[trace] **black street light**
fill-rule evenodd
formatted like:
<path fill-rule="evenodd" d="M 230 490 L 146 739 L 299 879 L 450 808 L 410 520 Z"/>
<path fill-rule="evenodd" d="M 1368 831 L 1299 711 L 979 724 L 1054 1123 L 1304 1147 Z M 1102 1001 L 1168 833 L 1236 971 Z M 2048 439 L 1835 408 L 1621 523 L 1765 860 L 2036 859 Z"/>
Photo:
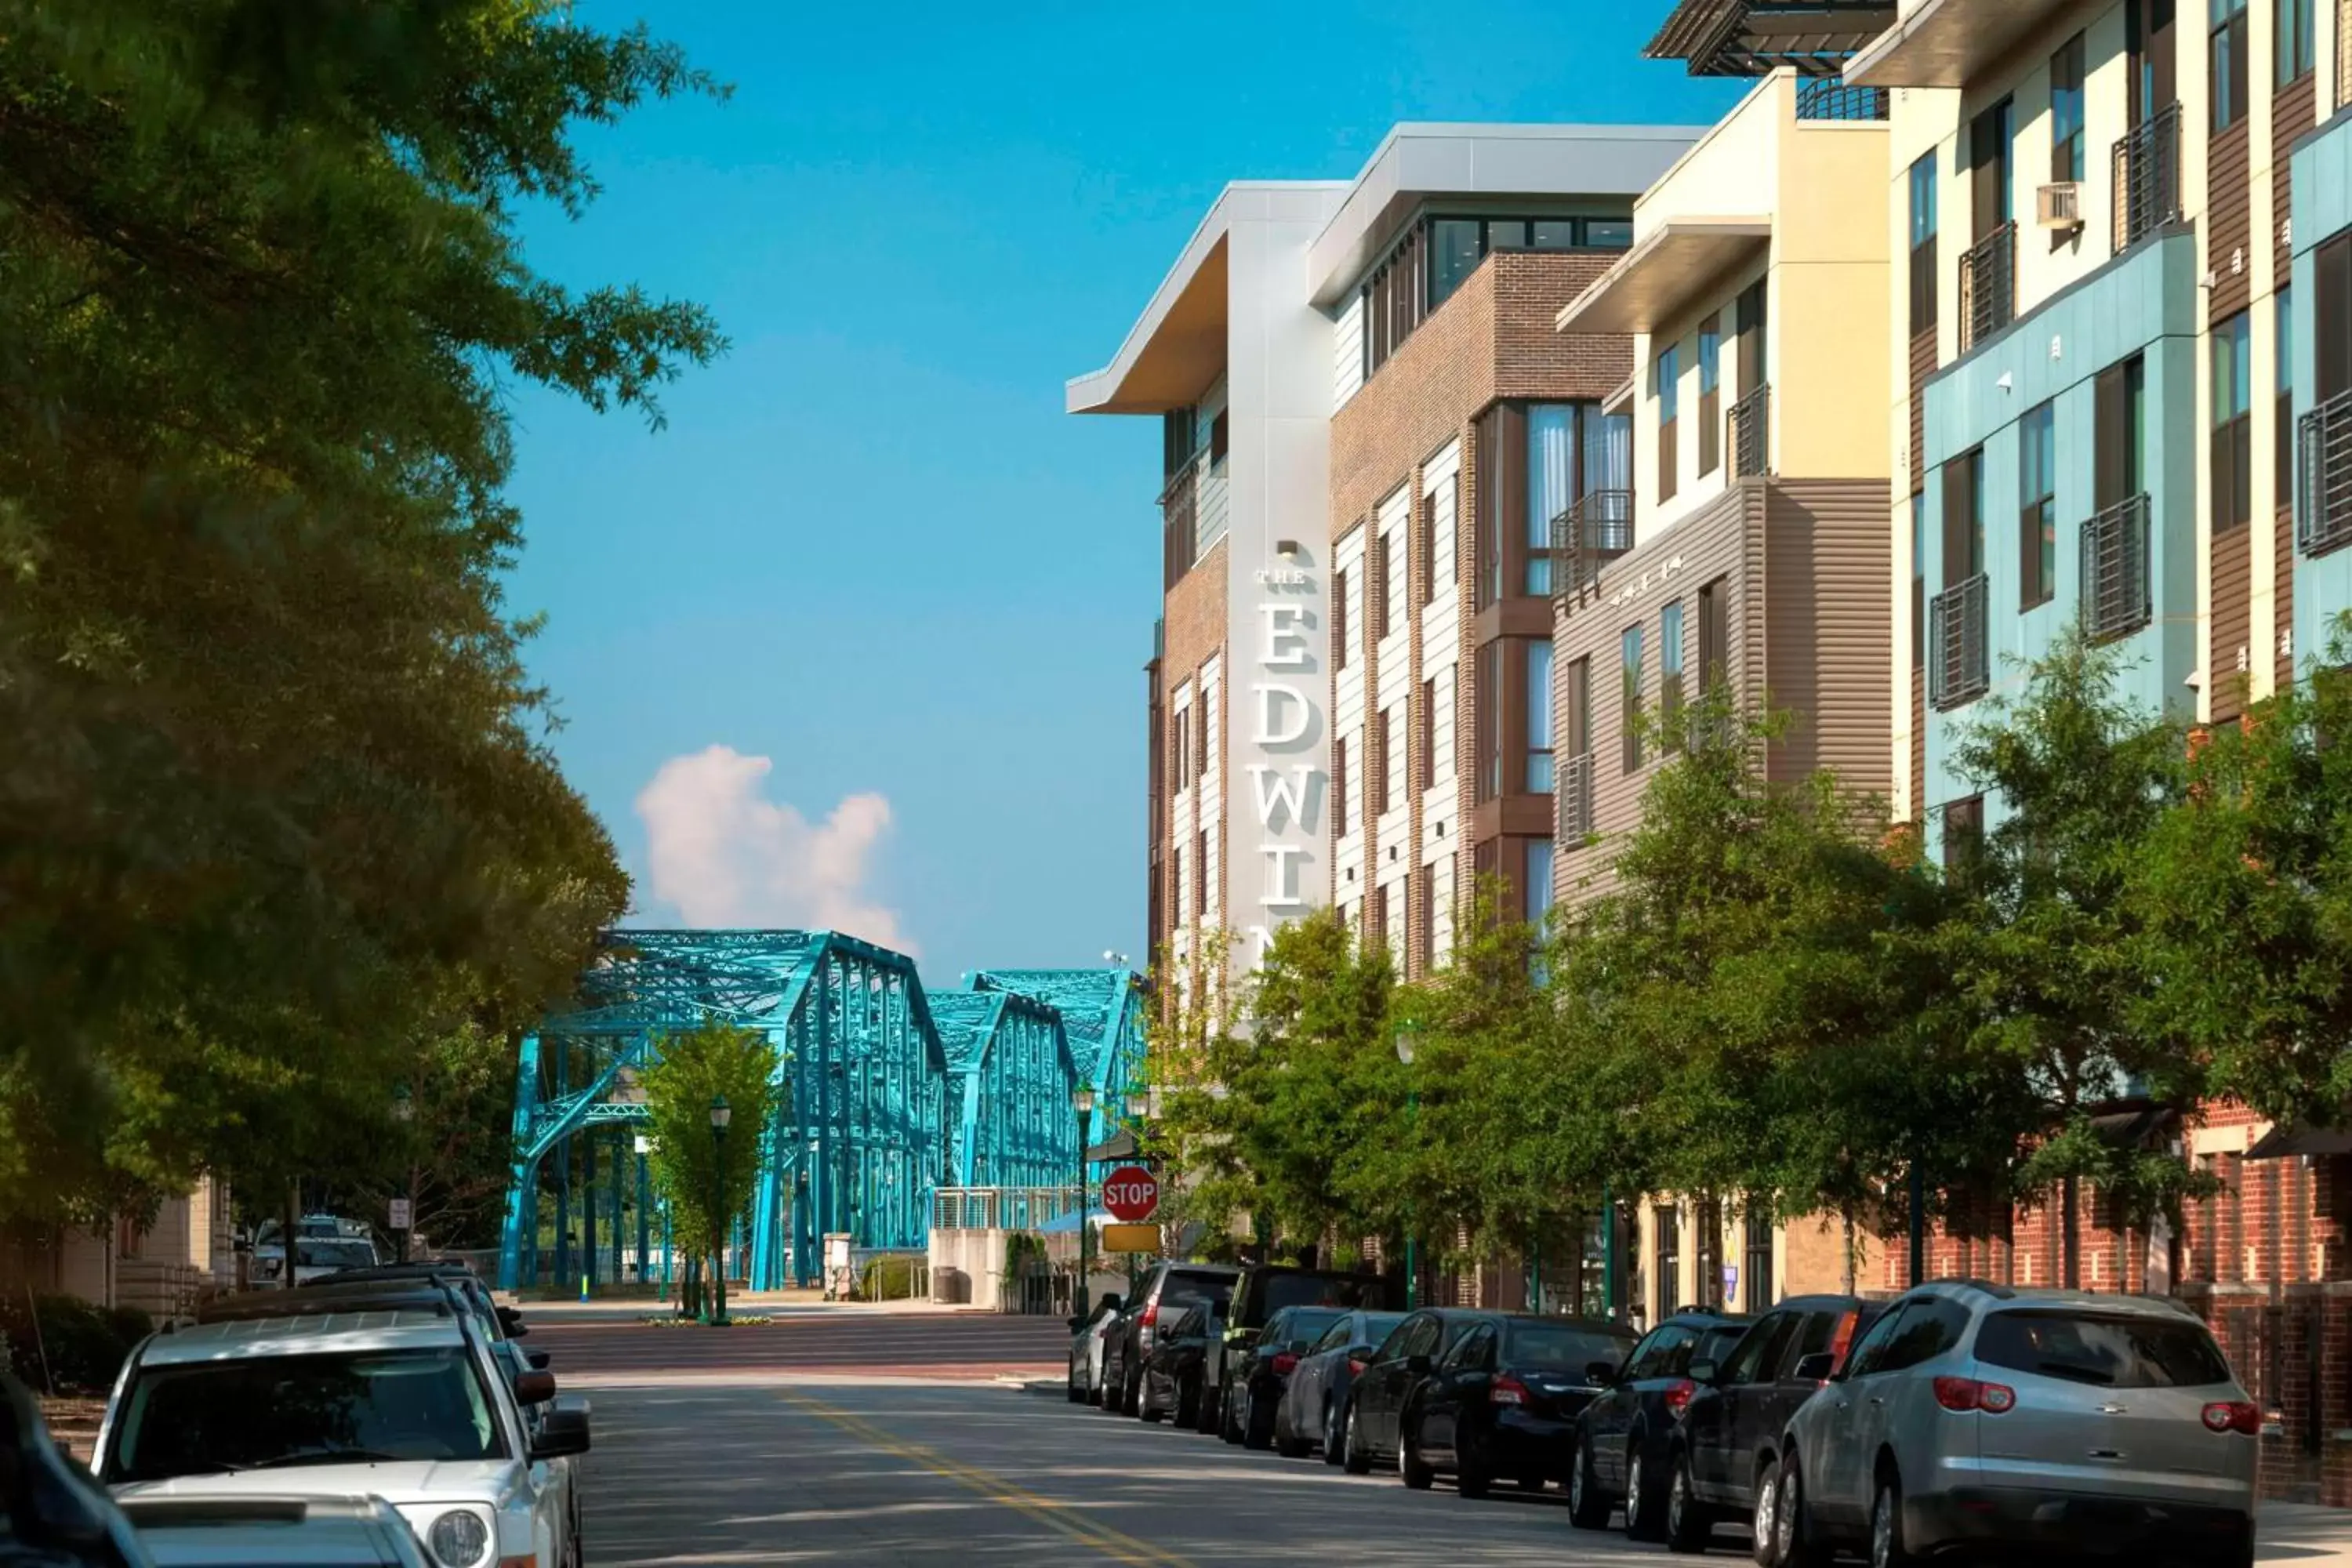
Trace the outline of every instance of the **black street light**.
<path fill-rule="evenodd" d="M 728 1321 L 725 1291 L 727 1226 L 725 1216 L 724 1152 L 731 1112 L 724 1095 L 713 1099 L 709 1113 L 714 1145 L 714 1199 L 712 1215 L 715 1231 L 714 1304 L 709 1321 L 714 1326 L 727 1326 Z"/>
<path fill-rule="evenodd" d="M 1414 1219 L 1408 1214 L 1408 1232 L 1405 1241 L 1405 1254 L 1407 1310 L 1417 1310 L 1420 1294 Z M 1410 1073 L 1416 1058 L 1419 1024 L 1408 1019 L 1395 1031 L 1394 1045 L 1398 1060 Z M 1410 1129 L 1418 1120 L 1417 1079 L 1408 1076 L 1408 1125 Z"/>
<path fill-rule="evenodd" d="M 409 1166 L 405 1218 L 407 1223 L 394 1227 L 398 1235 L 397 1260 L 404 1264 L 408 1261 L 415 1222 L 415 1201 L 419 1177 L 412 1130 L 415 1114 L 414 1096 L 409 1083 L 402 1082 L 395 1086 L 393 1096 L 392 1117 L 400 1127 L 403 1142 L 407 1145 Z"/>
<path fill-rule="evenodd" d="M 1088 1310 L 1089 1229 L 1087 1146 L 1087 1124 L 1096 1101 L 1093 1088 L 1081 1084 L 1073 1090 L 1072 1102 L 1076 1114 L 1077 1177 L 1078 1267 L 1073 1299 L 1075 1315 L 1082 1325 Z"/>

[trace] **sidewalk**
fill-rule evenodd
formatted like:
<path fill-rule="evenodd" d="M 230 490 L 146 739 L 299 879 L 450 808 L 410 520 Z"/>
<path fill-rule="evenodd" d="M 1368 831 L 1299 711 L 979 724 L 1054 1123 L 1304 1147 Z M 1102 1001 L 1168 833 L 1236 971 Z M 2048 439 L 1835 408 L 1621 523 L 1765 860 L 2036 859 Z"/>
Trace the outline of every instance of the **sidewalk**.
<path fill-rule="evenodd" d="M 773 1292 L 729 1293 L 728 1307 L 730 1315 L 789 1318 L 845 1314 L 942 1314 L 998 1316 L 994 1312 L 965 1306 L 934 1304 L 926 1299 L 863 1302 L 827 1302 L 815 1289 L 789 1289 Z M 595 1299 L 584 1303 L 573 1300 L 517 1301 L 526 1323 L 571 1324 L 635 1321 L 645 1318 L 668 1316 L 675 1309 L 675 1302 L 646 1299 Z M 501 1291 L 501 1302 L 511 1300 Z"/>
<path fill-rule="evenodd" d="M 2291 1563 L 2314 1565 L 2342 1565 L 2352 1568 L 2352 1510 L 2266 1501 L 2257 1507 L 2257 1561 L 2263 1563 Z"/>

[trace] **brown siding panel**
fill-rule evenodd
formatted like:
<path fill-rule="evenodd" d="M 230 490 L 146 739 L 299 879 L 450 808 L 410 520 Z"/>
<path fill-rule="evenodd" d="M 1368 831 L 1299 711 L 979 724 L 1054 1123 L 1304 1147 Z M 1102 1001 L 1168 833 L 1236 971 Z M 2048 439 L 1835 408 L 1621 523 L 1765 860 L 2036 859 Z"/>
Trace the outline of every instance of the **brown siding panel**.
<path fill-rule="evenodd" d="M 2243 710 L 2245 690 L 2254 652 L 2250 647 L 2252 574 L 2252 526 L 2236 526 L 2211 536 L 2211 587 L 2210 637 L 2207 683 L 2210 700 L 2210 715 L 2215 721 L 2234 718 Z"/>
<path fill-rule="evenodd" d="M 2210 157 L 2206 230 L 2209 239 L 2207 265 L 2214 276 L 2210 319 L 2217 322 L 2249 308 L 2252 285 L 2250 180 L 2250 121 L 2244 118 L 2212 138 Z"/>
<path fill-rule="evenodd" d="M 2288 275 L 2291 264 L 2291 247 L 2284 220 L 2291 211 L 2291 150 L 2294 141 L 2312 129 L 2315 124 L 2316 72 L 2313 72 L 2277 92 L 2273 103 L 2272 164 L 2273 184 L 2271 238 L 2274 250 L 2275 276 L 2283 279 Z"/>
<path fill-rule="evenodd" d="M 2279 506 L 2276 513 L 2274 542 L 2276 577 L 2274 595 L 2275 636 L 2279 640 L 2273 647 L 2276 685 L 2284 689 L 2296 678 L 2292 637 L 2294 612 L 2293 576 L 2295 558 L 2294 530 L 2292 502 Z M 2282 645 L 2289 651 L 2275 651 Z"/>
<path fill-rule="evenodd" d="M 1937 331 L 1932 326 L 1913 338 L 1909 359 L 1910 383 L 1909 473 L 1914 489 L 1920 486 L 1925 467 L 1924 446 L 1924 384 L 1936 372 L 1937 361 Z"/>
<path fill-rule="evenodd" d="M 1915 666 L 1911 678 L 1910 784 L 1911 821 L 1924 823 L 1927 812 L 1925 776 L 1927 713 L 1925 671 Z"/>

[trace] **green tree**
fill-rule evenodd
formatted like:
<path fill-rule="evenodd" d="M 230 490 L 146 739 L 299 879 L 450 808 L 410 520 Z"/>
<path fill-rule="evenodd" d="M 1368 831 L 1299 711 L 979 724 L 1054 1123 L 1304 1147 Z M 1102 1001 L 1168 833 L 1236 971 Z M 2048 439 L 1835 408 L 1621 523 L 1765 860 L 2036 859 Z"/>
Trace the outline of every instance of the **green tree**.
<path fill-rule="evenodd" d="M 725 1318 L 723 1249 L 729 1228 L 749 1208 L 758 1178 L 760 1144 L 776 1109 L 774 1085 L 782 1058 L 766 1033 L 714 1021 L 663 1038 L 656 1063 L 642 1074 L 654 1149 L 650 1165 L 656 1188 L 670 1205 L 674 1233 L 691 1256 L 708 1258 L 717 1294 L 717 1317 Z M 729 1121 L 723 1136 L 714 1132 L 713 1110 L 723 1101 Z"/>
<path fill-rule="evenodd" d="M 168 1189 L 209 1168 L 257 1185 L 333 1153 L 355 1104 L 380 1104 L 422 1040 L 475 1023 L 497 1036 L 562 988 L 627 894 L 611 844 L 547 750 L 551 701 L 528 677 L 499 582 L 520 544 L 520 520 L 501 493 L 510 465 L 509 387 L 526 383 L 657 419 L 656 387 L 722 345 L 704 312 L 619 286 L 574 292 L 533 272 L 516 236 L 527 203 L 580 209 L 594 190 L 569 140 L 578 122 L 608 123 L 652 97 L 713 90 L 671 47 L 586 26 L 556 0 L 394 0 L 362 6 L 295 0 L 20 0 L 0 38 L 0 1220 L 38 1223 Z"/>

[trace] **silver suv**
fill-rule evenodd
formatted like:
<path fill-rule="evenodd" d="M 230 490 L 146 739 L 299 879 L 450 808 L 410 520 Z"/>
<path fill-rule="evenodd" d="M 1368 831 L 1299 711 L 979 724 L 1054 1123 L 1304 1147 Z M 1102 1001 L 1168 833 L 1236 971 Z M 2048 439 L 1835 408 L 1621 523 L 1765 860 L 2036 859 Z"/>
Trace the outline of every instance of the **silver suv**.
<path fill-rule="evenodd" d="M 1759 1563 L 1810 1568 L 1843 1544 L 1866 1545 L 1874 1568 L 1899 1568 L 1945 1546 L 1992 1542 L 2121 1553 L 2149 1550 L 2165 1559 L 2242 1566 L 2253 1561 L 2252 1500 L 2260 1417 L 2203 1323 L 2167 1300 L 2120 1295 L 2021 1290 L 1978 1281 L 1934 1281 L 1906 1293 L 1856 1342 L 1840 1370 L 1822 1355 L 1799 1363 L 1799 1376 L 1829 1379 L 1790 1418 L 1769 1505 L 1759 1500 Z"/>

